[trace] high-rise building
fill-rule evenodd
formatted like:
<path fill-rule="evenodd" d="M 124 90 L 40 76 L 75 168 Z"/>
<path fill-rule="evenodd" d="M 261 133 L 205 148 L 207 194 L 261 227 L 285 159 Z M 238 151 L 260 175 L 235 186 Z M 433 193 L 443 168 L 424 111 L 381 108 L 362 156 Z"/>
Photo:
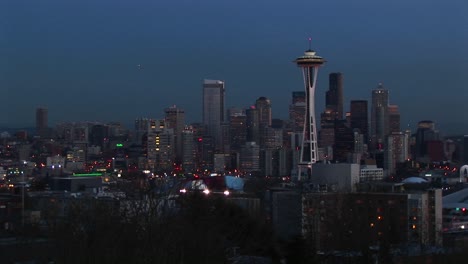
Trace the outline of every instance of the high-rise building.
<path fill-rule="evenodd" d="M 306 93 L 303 91 L 296 91 L 292 92 L 292 104 L 299 103 L 305 103 L 306 101 Z"/>
<path fill-rule="evenodd" d="M 256 100 L 255 104 L 255 108 L 257 109 L 259 117 L 259 124 L 260 128 L 268 127 L 271 126 L 272 115 L 271 108 L 271 104 L 270 100 L 265 97 L 261 97 Z"/>
<path fill-rule="evenodd" d="M 150 127 L 147 136 L 146 148 L 147 162 L 147 168 L 153 171 L 157 171 L 159 172 L 172 170 L 173 166 L 174 153 L 173 150 L 173 129 L 169 129 L 166 125 L 165 120 L 151 120 Z"/>
<path fill-rule="evenodd" d="M 305 92 L 301 91 L 295 91 L 297 92 L 292 92 L 292 104 L 290 104 L 289 109 L 289 118 L 292 123 L 292 128 L 293 132 L 300 133 L 303 131 L 305 120 L 306 103 L 305 102 Z"/>
<path fill-rule="evenodd" d="M 296 59 L 295 62 L 302 71 L 304 80 L 306 97 L 306 105 L 305 120 L 301 148 L 298 165 L 298 180 L 301 180 L 302 172 L 305 172 L 309 178 L 311 174 L 312 164 L 316 163 L 318 158 L 317 135 L 315 112 L 315 91 L 318 69 L 325 61 L 322 57 L 318 56 L 315 51 L 309 49 L 301 56 Z"/>
<path fill-rule="evenodd" d="M 247 133 L 247 141 L 250 142 L 255 142 L 258 146 L 260 142 L 260 130 L 259 117 L 258 110 L 254 107 L 256 106 L 252 106 L 248 109 L 246 109 L 246 113 Z"/>
<path fill-rule="evenodd" d="M 334 118 L 339 120 L 343 119 L 343 77 L 342 73 L 331 73 L 329 76 L 329 89 L 326 93 L 326 108 L 332 110 Z"/>
<path fill-rule="evenodd" d="M 433 141 L 440 141 L 439 132 L 435 128 L 435 124 L 433 121 L 425 120 L 419 122 L 415 137 L 415 143 L 413 157 L 418 161 L 429 162 L 428 151 L 428 142 Z"/>
<path fill-rule="evenodd" d="M 146 140 L 147 135 L 150 128 L 151 122 L 153 120 L 146 118 L 139 118 L 135 120 L 135 129 L 134 142 L 135 142 L 139 145 L 145 143 L 142 141 Z"/>
<path fill-rule="evenodd" d="M 341 73 L 331 73 L 329 76 L 329 89 L 326 93 L 326 106 L 325 111 L 321 113 L 320 120 L 320 128 L 318 141 L 318 145 L 321 149 L 330 148 L 334 148 L 335 140 L 335 121 L 343 119 L 343 77 Z"/>
<path fill-rule="evenodd" d="M 218 80 L 207 80 L 205 79 L 203 83 L 203 122 L 207 127 L 208 135 L 212 137 L 214 141 L 215 149 L 222 149 L 222 136 L 221 125 L 224 121 L 225 88 L 225 84 L 224 81 Z"/>
<path fill-rule="evenodd" d="M 326 109 L 322 114 L 321 112 L 320 130 L 318 134 L 318 147 L 323 148 L 332 147 L 335 143 L 335 121 L 338 119 L 335 119 L 335 112 L 334 112 L 330 109 Z"/>
<path fill-rule="evenodd" d="M 333 150 L 334 160 L 340 162 L 346 162 L 349 160 L 349 156 L 353 153 L 354 149 L 354 134 L 352 129 L 346 126 L 345 120 L 335 120 L 335 132 L 334 134 L 335 138 L 335 142 L 333 146 Z"/>
<path fill-rule="evenodd" d="M 364 135 L 364 143 L 367 144 L 368 142 L 368 104 L 367 100 L 352 100 L 350 103 L 351 123 L 351 128 L 354 129 L 358 129 L 360 134 Z"/>
<path fill-rule="evenodd" d="M 268 130 L 271 126 L 272 119 L 271 108 L 271 104 L 270 100 L 265 97 L 261 97 L 256 100 L 255 105 L 256 111 L 257 109 L 258 119 L 259 137 L 259 141 L 258 143 L 262 149 L 266 147 L 265 143 L 267 140 L 268 134 Z"/>
<path fill-rule="evenodd" d="M 168 128 L 170 128 L 174 130 L 174 135 L 175 155 L 177 160 L 180 160 L 182 155 L 182 143 L 181 136 L 182 138 L 182 133 L 185 127 L 185 112 L 183 109 L 177 108 L 175 105 L 165 109 L 165 120 Z"/>
<path fill-rule="evenodd" d="M 387 140 L 385 154 L 385 169 L 391 174 L 395 173 L 396 169 L 396 163 L 403 163 L 408 157 L 408 135 L 402 132 L 394 132 L 387 136 Z"/>
<path fill-rule="evenodd" d="M 242 146 L 246 143 L 247 139 L 247 118 L 245 114 L 239 113 L 235 113 L 229 117 L 230 140 L 230 147 L 231 151 L 238 152 L 240 151 L 241 147 Z"/>
<path fill-rule="evenodd" d="M 388 111 L 389 99 L 389 94 L 388 90 L 384 89 L 382 84 L 379 84 L 378 88 L 372 91 L 371 121 L 371 150 L 382 149 L 385 138 L 388 134 L 389 130 Z"/>
<path fill-rule="evenodd" d="M 182 138 L 181 136 L 182 144 L 182 154 L 181 159 L 182 167 L 185 172 L 190 172 L 195 171 L 196 167 L 196 150 L 194 134 L 193 129 L 189 127 L 186 127 L 182 132 Z"/>
<path fill-rule="evenodd" d="M 89 137 L 89 142 L 91 146 L 96 146 L 100 147 L 101 150 L 105 150 L 109 137 L 109 127 L 105 125 L 101 124 L 96 124 L 91 127 L 91 129 Z"/>
<path fill-rule="evenodd" d="M 242 146 L 240 156 L 240 167 L 242 171 L 247 172 L 256 172 L 260 171 L 260 147 L 254 142 L 247 142 Z"/>
<path fill-rule="evenodd" d="M 390 105 L 388 106 L 388 110 L 389 130 L 388 134 L 394 133 L 401 132 L 400 118 L 400 114 L 399 110 L 398 105 Z"/>
<path fill-rule="evenodd" d="M 245 109 L 243 108 L 232 107 L 227 110 L 227 114 L 228 122 L 229 122 L 231 117 L 241 115 L 245 115 Z"/>
<path fill-rule="evenodd" d="M 359 132 L 359 130 L 355 129 L 353 129 L 354 141 L 354 147 L 353 152 L 355 155 L 359 155 L 359 160 L 363 158 L 366 151 L 366 149 L 364 139 L 364 135 Z"/>
<path fill-rule="evenodd" d="M 36 109 L 36 133 L 39 137 L 43 138 L 48 136 L 48 109 L 46 108 L 41 107 Z"/>
<path fill-rule="evenodd" d="M 283 146 L 283 130 L 270 127 L 266 127 L 262 129 L 262 134 L 260 142 L 261 142 L 260 146 L 264 149 L 277 149 Z"/>

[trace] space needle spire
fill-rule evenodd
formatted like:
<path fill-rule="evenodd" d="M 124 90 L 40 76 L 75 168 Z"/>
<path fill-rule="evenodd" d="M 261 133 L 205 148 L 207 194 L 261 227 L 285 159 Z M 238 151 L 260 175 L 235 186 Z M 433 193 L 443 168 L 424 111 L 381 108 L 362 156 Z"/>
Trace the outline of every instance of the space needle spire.
<path fill-rule="evenodd" d="M 301 181 L 303 176 L 311 177 L 312 164 L 316 163 L 318 158 L 317 135 L 315 112 L 315 91 L 318 69 L 325 61 L 322 57 L 318 56 L 311 48 L 311 38 L 309 38 L 309 49 L 305 51 L 303 55 L 293 61 L 301 68 L 303 74 L 305 94 L 306 94 L 306 107 L 301 146 L 298 167 L 298 180 Z"/>

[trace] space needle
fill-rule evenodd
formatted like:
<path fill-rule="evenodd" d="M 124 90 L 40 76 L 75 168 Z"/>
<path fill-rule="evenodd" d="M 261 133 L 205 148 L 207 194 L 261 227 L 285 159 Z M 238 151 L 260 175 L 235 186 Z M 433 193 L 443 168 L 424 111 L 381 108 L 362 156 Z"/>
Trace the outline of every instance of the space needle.
<path fill-rule="evenodd" d="M 300 153 L 298 164 L 298 180 L 300 181 L 303 174 L 308 176 L 310 178 L 311 174 L 312 164 L 316 163 L 318 158 L 317 143 L 317 134 L 315 112 L 315 91 L 318 69 L 325 61 L 322 57 L 318 56 L 311 48 L 311 40 L 309 37 L 309 49 L 305 51 L 303 55 L 297 58 L 294 62 L 302 69 L 305 89 L 306 100 L 306 104 L 304 124 Z"/>

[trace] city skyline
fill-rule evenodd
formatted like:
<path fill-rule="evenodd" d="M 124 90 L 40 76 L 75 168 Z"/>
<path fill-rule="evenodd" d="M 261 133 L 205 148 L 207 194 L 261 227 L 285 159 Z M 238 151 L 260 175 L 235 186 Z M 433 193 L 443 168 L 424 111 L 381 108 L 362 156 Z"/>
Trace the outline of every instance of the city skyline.
<path fill-rule="evenodd" d="M 202 92 L 200 88 L 203 79 L 218 79 L 226 82 L 226 107 L 247 107 L 263 96 L 271 100 L 273 118 L 287 118 L 291 92 L 303 90 L 300 75 L 290 60 L 308 48 L 307 38 L 312 37 L 312 47 L 329 61 L 319 73 L 316 95 L 316 113 L 324 111 L 328 76 L 331 72 L 341 72 L 344 77 L 344 112 L 349 111 L 350 100 L 371 100 L 371 92 L 381 81 L 389 91 L 390 101 L 400 107 L 402 130 L 409 125 L 414 130 L 420 120 L 432 120 L 444 131 L 449 124 L 459 124 L 458 132 L 466 131 L 467 123 L 464 119 L 464 100 L 468 95 L 465 87 L 468 80 L 464 74 L 468 69 L 468 30 L 462 26 L 468 23 L 468 4 L 455 0 L 451 4 L 428 1 L 377 3 L 371 1 L 312 3 L 301 1 L 286 4 L 280 1 L 221 3 L 215 1 L 167 3 L 151 3 L 147 1 L 120 3 L 104 1 L 69 4 L 52 1 L 37 3 L 26 1 L 0 4 L 0 58 L 0 84 L 7 98 L 1 106 L 0 125 L 33 126 L 35 108 L 42 106 L 48 109 L 50 124 L 68 121 L 120 121 L 128 125 L 139 117 L 163 118 L 165 108 L 175 105 L 185 110 L 187 122 L 202 121 Z M 311 17 L 310 12 L 314 8 L 322 10 Z"/>

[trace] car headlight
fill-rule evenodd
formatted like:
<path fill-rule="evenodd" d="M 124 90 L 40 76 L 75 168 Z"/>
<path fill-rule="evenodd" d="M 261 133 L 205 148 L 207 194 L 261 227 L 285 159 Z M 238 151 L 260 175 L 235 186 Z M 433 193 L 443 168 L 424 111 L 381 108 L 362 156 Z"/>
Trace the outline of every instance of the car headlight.
<path fill-rule="evenodd" d="M 181 188 L 180 193 L 186 193 L 188 191 L 186 189 L 182 189 Z"/>
<path fill-rule="evenodd" d="M 230 193 L 228 190 L 225 190 L 224 193 L 224 195 L 228 196 Z"/>
<path fill-rule="evenodd" d="M 207 189 L 206 189 L 202 191 L 204 192 L 202 193 L 208 194 L 211 192 Z"/>

